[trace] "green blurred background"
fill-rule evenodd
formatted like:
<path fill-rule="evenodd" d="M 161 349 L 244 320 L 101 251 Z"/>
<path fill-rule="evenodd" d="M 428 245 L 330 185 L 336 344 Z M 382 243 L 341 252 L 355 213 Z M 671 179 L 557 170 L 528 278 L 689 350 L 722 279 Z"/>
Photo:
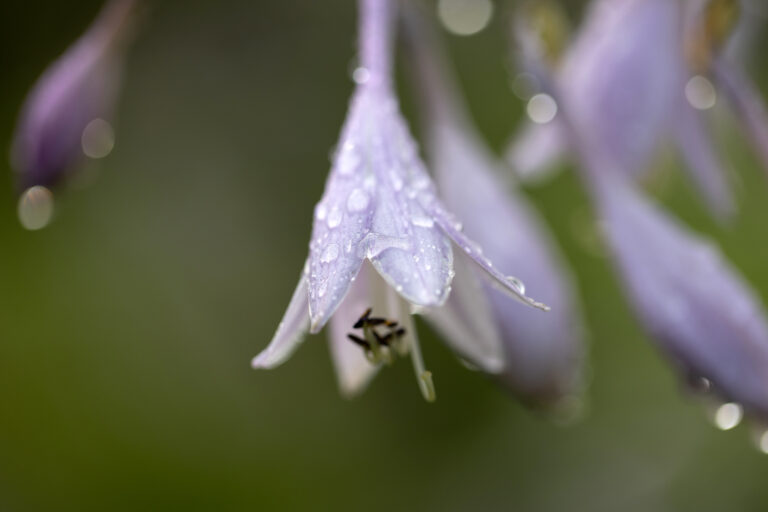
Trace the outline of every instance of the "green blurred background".
<path fill-rule="evenodd" d="M 158 0 L 129 57 L 114 154 L 89 169 L 101 171 L 92 187 L 69 190 L 59 198 L 56 220 L 42 232 L 25 232 L 16 221 L 12 174 L 4 157 L 0 165 L 0 510 L 381 510 L 704 511 L 768 509 L 768 458 L 754 449 L 746 425 L 725 434 L 712 427 L 701 404 L 686 397 L 671 370 L 642 335 L 624 303 L 608 260 L 584 239 L 592 225 L 590 207 L 572 172 L 528 192 L 554 229 L 577 275 L 592 336 L 588 414 L 578 423 L 562 427 L 524 409 L 485 378 L 465 369 L 422 324 L 423 348 L 440 397 L 433 406 L 422 401 L 408 364 L 384 371 L 361 399 L 347 402 L 338 395 L 324 336 L 312 337 L 289 363 L 275 372 L 251 371 L 248 361 L 268 342 L 287 304 L 305 258 L 313 206 L 320 196 L 352 85 L 355 9 L 352 1 Z M 46 65 L 82 32 L 99 9 L 99 0 L 21 2 L 2 2 L 0 146 L 7 148 L 23 96 Z M 713 236 L 764 297 L 768 296 L 767 186 L 745 144 L 723 129 L 743 214 L 727 229 L 710 221 L 673 159 L 662 159 L 669 176 L 652 184 L 656 196 L 694 227 Z M 469 38 L 450 37 L 450 45 L 476 121 L 492 147 L 500 151 L 520 120 L 521 104 L 510 92 L 505 11 L 500 3 L 489 29 Z"/>

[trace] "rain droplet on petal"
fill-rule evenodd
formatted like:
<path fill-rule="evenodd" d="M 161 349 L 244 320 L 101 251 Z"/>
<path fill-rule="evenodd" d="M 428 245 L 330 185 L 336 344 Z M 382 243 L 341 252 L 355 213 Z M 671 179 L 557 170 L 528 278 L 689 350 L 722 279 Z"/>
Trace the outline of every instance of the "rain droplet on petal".
<path fill-rule="evenodd" d="M 434 221 L 431 217 L 419 215 L 416 215 L 412 217 L 411 221 L 414 226 L 426 228 L 432 228 L 434 225 Z"/>
<path fill-rule="evenodd" d="M 369 201 L 369 197 L 367 193 L 362 190 L 358 188 L 353 190 L 349 196 L 347 202 L 347 209 L 351 212 L 358 212 L 363 210 L 368 207 Z"/>
<path fill-rule="evenodd" d="M 343 214 L 338 207 L 333 207 L 328 215 L 327 219 L 327 223 L 328 227 L 332 229 L 340 225 L 343 215 Z"/>
<path fill-rule="evenodd" d="M 507 281 L 518 290 L 521 294 L 525 294 L 526 287 L 525 286 L 523 282 L 518 278 L 514 276 L 507 276 Z"/>
<path fill-rule="evenodd" d="M 341 155 L 339 156 L 338 167 L 338 172 L 343 175 L 347 175 L 351 174 L 356 170 L 360 163 L 360 158 L 355 149 L 354 144 L 346 143 L 343 147 Z"/>
<path fill-rule="evenodd" d="M 324 204 L 320 203 L 316 208 L 315 213 L 316 218 L 321 221 L 325 220 L 327 216 L 327 208 Z"/>
<path fill-rule="evenodd" d="M 30 188 L 23 192 L 19 200 L 18 207 L 18 215 L 20 223 L 25 229 L 32 230 L 38 230 L 43 228 L 48 225 L 53 215 L 54 207 L 54 200 L 52 192 L 45 187 L 37 185 Z"/>
<path fill-rule="evenodd" d="M 321 262 L 325 263 L 329 263 L 337 259 L 339 254 L 339 246 L 334 243 L 327 246 L 323 252 L 321 256 Z"/>

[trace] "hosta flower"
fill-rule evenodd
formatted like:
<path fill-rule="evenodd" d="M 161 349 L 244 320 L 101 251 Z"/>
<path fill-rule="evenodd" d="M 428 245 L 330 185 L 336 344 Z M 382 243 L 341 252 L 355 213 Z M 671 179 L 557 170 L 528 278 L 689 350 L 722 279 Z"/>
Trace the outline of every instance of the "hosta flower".
<path fill-rule="evenodd" d="M 459 223 L 437 198 L 435 188 L 418 156 L 417 149 L 399 112 L 392 86 L 391 71 L 394 0 L 360 0 L 360 60 L 364 71 L 353 95 L 324 193 L 315 210 L 309 258 L 284 318 L 269 346 L 252 361 L 255 368 L 271 368 L 285 361 L 298 345 L 306 331 L 317 334 L 331 318 L 333 353 L 343 391 L 350 395 L 358 392 L 380 364 L 391 361 L 395 356 L 410 353 L 423 394 L 428 400 L 435 399 L 431 376 L 424 368 L 415 331 L 409 316 L 412 306 L 427 308 L 443 306 L 449 295 L 454 272 L 452 242 L 503 289 L 530 305 L 545 308 L 525 296 L 517 280 L 506 277 L 482 254 L 481 248 L 464 234 Z M 484 358 L 486 347 L 468 341 L 460 355 L 471 361 Z"/>
<path fill-rule="evenodd" d="M 132 23 L 138 0 L 111 0 L 105 6 L 95 21 L 80 39 L 46 70 L 29 94 L 23 107 L 13 141 L 12 161 L 21 191 L 36 187 L 50 188 L 59 184 L 71 173 L 78 169 L 85 157 L 100 158 L 112 150 L 113 135 L 110 123 L 120 79 L 123 51 Z M 39 195 L 40 188 L 35 188 L 35 193 Z"/>
<path fill-rule="evenodd" d="M 602 151 L 626 172 L 634 176 L 645 174 L 660 143 L 670 137 L 676 141 L 691 176 L 716 214 L 727 215 L 733 211 L 733 202 L 703 117 L 686 99 L 685 91 L 690 75 L 684 55 L 684 34 L 681 29 L 685 12 L 683 3 L 664 0 L 597 0 L 592 6 L 582 29 L 557 68 L 556 79 L 573 115 L 593 134 Z M 552 122 L 541 124 L 530 123 L 512 144 L 508 153 L 509 162 L 524 175 L 534 175 L 553 164 L 568 148 L 561 123 L 555 118 Z M 527 53 L 538 47 L 527 40 L 540 37 L 521 21 L 517 26 L 518 37 L 524 40 L 522 46 Z M 544 59 L 524 54 L 527 59 Z"/>
<path fill-rule="evenodd" d="M 503 271 L 515 271 L 515 275 L 536 290 L 537 296 L 553 308 L 546 314 L 523 307 L 483 280 L 459 252 L 456 257 L 457 275 L 455 288 L 444 307 L 429 313 L 426 317 L 447 340 L 460 348 L 468 340 L 487 339 L 487 346 L 501 345 L 504 350 L 504 367 L 499 379 L 525 400 L 538 404 L 555 404 L 577 392 L 581 383 L 581 367 L 583 360 L 583 326 L 574 299 L 570 281 L 544 225 L 522 195 L 515 190 L 514 184 L 503 179 L 504 166 L 497 161 L 473 129 L 469 114 L 461 104 L 456 87 L 432 32 L 414 8 L 408 11 L 410 49 L 414 56 L 415 77 L 421 90 L 420 105 L 425 106 L 426 147 L 439 192 L 446 205 L 463 220 L 465 232 L 483 246 L 486 255 Z"/>
<path fill-rule="evenodd" d="M 689 20 L 686 36 L 689 63 L 693 76 L 688 83 L 688 95 L 699 108 L 706 109 L 714 106 L 718 92 L 722 92 L 738 120 L 739 126 L 761 162 L 765 171 L 768 172 L 768 113 L 763 99 L 757 87 L 751 80 L 731 53 L 727 52 L 727 43 L 738 36 L 737 29 L 741 28 L 742 32 L 748 29 L 739 26 L 740 14 L 751 5 L 747 2 L 736 0 L 708 0 L 703 2 L 694 2 L 689 9 Z"/>
<path fill-rule="evenodd" d="M 768 421 L 768 324 L 764 307 L 751 288 L 726 260 L 715 245 L 698 237 L 671 219 L 636 190 L 628 179 L 628 173 L 601 150 L 602 146 L 571 112 L 569 103 L 550 82 L 550 90 L 561 104 L 561 121 L 569 139 L 579 158 L 579 167 L 595 202 L 608 244 L 633 308 L 652 339 L 682 373 L 686 382 L 695 382 L 722 400 L 734 402 L 732 408 L 744 407 L 747 411 L 764 422 Z"/>

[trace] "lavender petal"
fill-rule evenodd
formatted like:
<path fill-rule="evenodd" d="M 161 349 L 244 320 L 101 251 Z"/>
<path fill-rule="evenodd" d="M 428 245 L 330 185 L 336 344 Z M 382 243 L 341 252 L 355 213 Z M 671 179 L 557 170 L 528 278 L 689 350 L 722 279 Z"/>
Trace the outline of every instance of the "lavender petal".
<path fill-rule="evenodd" d="M 308 282 L 305 270 L 301 278 L 275 334 L 267 347 L 252 360 L 252 367 L 256 369 L 271 369 L 283 363 L 289 358 L 302 342 L 309 327 L 308 300 Z"/>

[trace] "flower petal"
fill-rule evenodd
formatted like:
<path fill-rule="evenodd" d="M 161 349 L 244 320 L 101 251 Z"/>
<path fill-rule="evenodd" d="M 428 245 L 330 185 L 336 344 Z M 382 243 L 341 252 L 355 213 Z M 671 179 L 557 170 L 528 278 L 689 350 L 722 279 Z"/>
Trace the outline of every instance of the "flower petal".
<path fill-rule="evenodd" d="M 610 193 L 602 195 L 601 200 L 606 232 L 631 299 L 644 324 L 662 350 L 685 369 L 687 374 L 709 379 L 726 400 L 740 402 L 753 413 L 768 419 L 768 325 L 762 304 L 738 273 L 723 257 L 715 246 L 698 238 L 673 221 L 627 186 L 618 182 L 611 184 Z"/>
<path fill-rule="evenodd" d="M 443 306 L 426 310 L 425 318 L 440 334 L 452 349 L 463 358 L 486 373 L 500 373 L 505 365 L 503 343 L 492 314 L 487 296 L 471 262 L 464 254 L 457 253 L 455 260 L 456 273 L 451 293 Z"/>
<path fill-rule="evenodd" d="M 567 150 L 567 142 L 562 133 L 562 128 L 557 121 L 553 121 L 543 125 L 539 124 L 528 123 L 519 134 L 512 139 L 506 151 L 505 159 L 512 169 L 520 179 L 526 182 L 538 182 L 546 180 L 563 157 Z"/>
<path fill-rule="evenodd" d="M 464 231 L 484 247 L 485 255 L 503 272 L 512 272 L 553 309 L 548 313 L 532 311 L 513 302 L 508 295 L 486 284 L 487 303 L 506 352 L 506 366 L 503 381 L 528 398 L 553 401 L 575 391 L 580 382 L 580 373 L 583 356 L 583 327 L 574 301 L 569 279 L 556 256 L 552 242 L 540 221 L 521 195 L 515 193 L 514 188 L 501 180 L 502 170 L 477 137 L 462 126 L 433 126 L 429 147 L 442 200 L 463 220 Z M 465 294 L 466 284 L 456 282 L 451 297 Z M 457 280 L 461 276 L 457 267 Z M 462 301 L 466 304 L 476 299 Z"/>
<path fill-rule="evenodd" d="M 308 302 L 308 283 L 306 269 L 302 274 L 301 278 L 275 334 L 267 347 L 252 360 L 252 367 L 256 369 L 271 369 L 283 363 L 289 358 L 302 342 L 307 332 L 309 325 Z"/>
<path fill-rule="evenodd" d="M 352 279 L 357 274 L 364 258 L 359 246 L 370 230 L 371 219 L 377 206 L 373 190 L 375 180 L 369 142 L 361 137 L 369 120 L 365 104 L 361 102 L 360 93 L 353 97 L 323 196 L 315 209 L 309 261 L 309 307 L 312 333 L 319 332 L 344 298 Z"/>
<path fill-rule="evenodd" d="M 682 64 L 680 52 L 676 51 L 681 46 L 679 26 L 682 12 L 678 3 L 665 0 L 603 0 L 593 4 L 584 27 L 565 60 L 559 78 L 573 117 L 581 123 L 601 145 L 606 155 L 632 175 L 645 171 L 650 158 L 659 141 L 676 96 L 679 69 Z"/>
<path fill-rule="evenodd" d="M 37 185 L 50 187 L 57 184 L 85 158 L 81 141 L 86 127 L 96 119 L 110 118 L 119 86 L 122 63 L 121 40 L 126 36 L 136 4 L 133 0 L 113 0 L 107 4 L 87 32 L 43 73 L 25 101 L 14 138 L 12 153 L 13 166 L 18 173 L 19 185 L 24 189 Z"/>
<path fill-rule="evenodd" d="M 679 110 L 675 120 L 675 133 L 681 153 L 687 164 L 686 168 L 707 202 L 713 213 L 721 218 L 727 218 L 735 213 L 736 207 L 719 159 L 712 146 L 712 140 L 708 133 L 703 115 L 692 108 L 684 98 L 681 98 Z"/>
<path fill-rule="evenodd" d="M 526 304 L 545 311 L 549 311 L 549 307 L 526 296 L 520 282 L 517 278 L 503 275 L 483 253 L 483 249 L 474 241 L 468 237 L 462 232 L 463 226 L 454 215 L 447 211 L 443 206 L 436 202 L 433 206 L 432 213 L 436 221 L 450 239 L 454 241 L 484 273 L 483 275 L 493 284 L 508 295 Z"/>
<path fill-rule="evenodd" d="M 340 389 L 343 395 L 350 398 L 358 395 L 363 392 L 380 367 L 372 364 L 366 359 L 362 349 L 348 339 L 347 334 L 351 332 L 355 323 L 368 308 L 372 308 L 373 314 L 390 316 L 384 303 L 385 291 L 386 284 L 379 278 L 368 264 L 364 264 L 344 301 L 330 320 L 329 325 L 330 329 L 329 338 L 331 355 L 333 360 Z"/>
<path fill-rule="evenodd" d="M 768 172 L 768 111 L 760 93 L 741 69 L 721 58 L 715 60 L 713 64 L 713 70 L 718 83 L 730 102 L 740 122 L 741 127 L 761 161 L 764 171 Z"/>
<path fill-rule="evenodd" d="M 435 189 L 421 162 L 415 144 L 400 114 L 395 100 L 385 91 L 373 90 L 362 98 L 366 101 L 367 119 L 371 133 L 368 142 L 371 165 L 375 173 L 374 189 L 376 205 L 370 225 L 370 231 L 361 247 L 367 257 L 382 276 L 400 295 L 413 304 L 424 306 L 437 306 L 444 302 L 451 287 L 453 254 L 450 242 L 437 225 L 424 204 L 434 201 Z"/>

